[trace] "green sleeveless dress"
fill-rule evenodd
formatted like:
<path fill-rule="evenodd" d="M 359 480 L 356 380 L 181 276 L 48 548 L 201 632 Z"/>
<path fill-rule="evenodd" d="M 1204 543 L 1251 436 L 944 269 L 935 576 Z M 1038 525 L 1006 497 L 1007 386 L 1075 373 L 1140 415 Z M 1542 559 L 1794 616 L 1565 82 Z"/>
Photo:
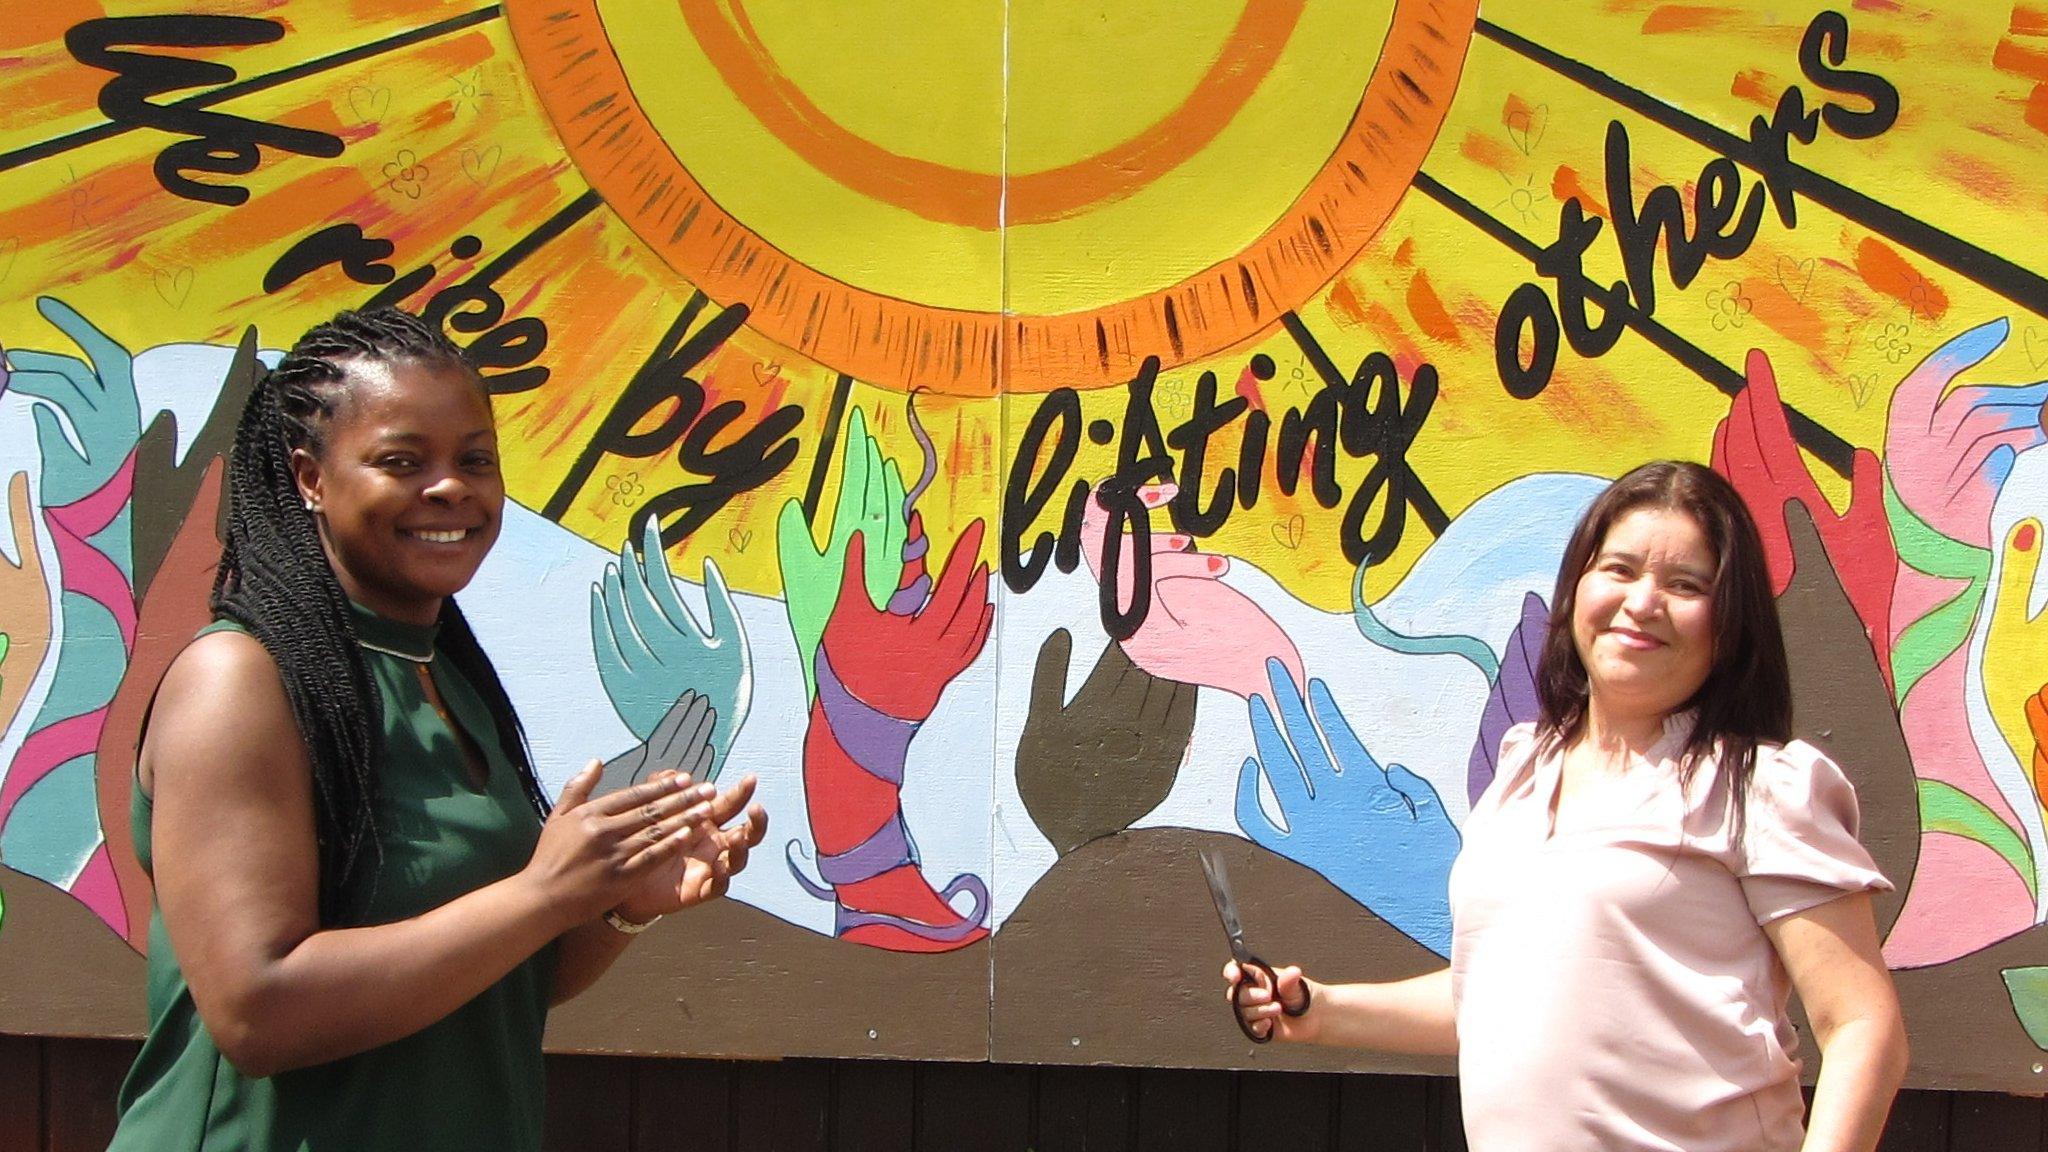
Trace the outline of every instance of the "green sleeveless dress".
<path fill-rule="evenodd" d="M 150 1032 L 118 1096 L 120 1123 L 109 1152 L 198 1152 L 204 1150 L 376 1152 L 387 1149 L 540 1149 L 544 1081 L 541 1046 L 555 959 L 552 943 L 457 1011 L 412 1036 L 330 1063 L 256 1079 L 243 1076 L 221 1055 L 199 1015 L 165 932 L 160 912 L 152 909 L 147 972 Z M 489 763 L 488 781 L 481 791 L 472 783 L 458 740 L 421 688 L 417 667 L 436 653 L 434 630 L 393 622 L 357 608 L 355 622 L 382 706 L 384 748 L 378 828 L 382 857 L 362 923 L 387 923 L 417 915 L 518 871 L 530 858 L 541 828 L 481 697 L 445 658 L 427 664 L 443 702 Z M 138 786 L 130 809 L 134 843 L 144 870 L 151 869 L 150 801 Z M 222 621 L 206 631 L 237 627 Z"/>

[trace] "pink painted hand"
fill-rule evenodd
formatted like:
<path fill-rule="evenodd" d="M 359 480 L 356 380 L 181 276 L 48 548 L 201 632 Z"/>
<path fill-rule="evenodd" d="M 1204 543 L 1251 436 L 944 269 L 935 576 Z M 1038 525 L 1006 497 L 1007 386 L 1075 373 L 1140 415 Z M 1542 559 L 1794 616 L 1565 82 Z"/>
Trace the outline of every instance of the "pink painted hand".
<path fill-rule="evenodd" d="M 1151 607 L 1142 625 L 1121 646 L 1134 665 L 1160 679 L 1220 688 L 1246 699 L 1267 691 L 1266 660 L 1277 659 L 1286 667 L 1298 685 L 1306 686 L 1300 653 L 1278 624 L 1250 598 L 1218 579 L 1230 567 L 1228 558 L 1194 552 L 1192 539 L 1184 534 L 1160 533 L 1150 539 Z M 1081 543 L 1090 574 L 1101 581 L 1111 518 L 1097 496 L 1090 496 L 1084 514 Z M 1117 589 L 1119 605 L 1133 604 L 1135 539 L 1124 533 Z M 1137 492 L 1146 509 L 1158 509 L 1177 494 L 1177 485 L 1168 483 L 1143 486 Z"/>
<path fill-rule="evenodd" d="M 1907 375 L 1892 394 L 1886 428 L 1885 467 L 1898 498 L 1915 516 L 1946 537 L 1981 548 L 1992 547 L 1989 530 L 1991 505 L 2017 454 L 2044 442 L 2043 406 L 2048 400 L 2048 381 L 2022 385 L 1973 385 L 1949 388 L 1956 378 L 1992 355 L 2006 340 L 2010 325 L 2002 318 L 1967 331 L 1939 347 Z"/>

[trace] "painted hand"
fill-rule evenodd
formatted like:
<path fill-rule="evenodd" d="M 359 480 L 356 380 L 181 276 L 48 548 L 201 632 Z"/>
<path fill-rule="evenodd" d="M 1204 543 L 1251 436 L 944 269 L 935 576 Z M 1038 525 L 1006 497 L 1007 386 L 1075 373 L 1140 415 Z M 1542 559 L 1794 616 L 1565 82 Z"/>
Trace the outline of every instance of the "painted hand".
<path fill-rule="evenodd" d="M 710 800 L 700 815 L 697 834 L 689 839 L 674 867 L 649 875 L 616 909 L 624 918 L 641 923 L 716 899 L 727 893 L 731 877 L 745 869 L 752 848 L 760 844 L 767 831 L 768 817 L 761 805 L 751 803 L 757 780 L 751 773 Z M 671 775 L 663 771 L 655 779 Z"/>
<path fill-rule="evenodd" d="M 678 595 L 661 546 L 659 525 L 650 517 L 637 552 L 630 544 L 622 548 L 617 565 L 607 565 L 602 584 L 591 588 L 591 626 L 601 683 L 619 716 L 636 735 L 649 740 L 680 697 L 700 693 L 722 722 L 712 737 L 713 759 L 698 778 L 714 781 L 749 709 L 752 687 L 749 648 L 731 596 L 714 561 L 703 561 L 710 628 L 701 627 Z"/>
<path fill-rule="evenodd" d="M 8 485 L 7 498 L 13 550 L 21 557 L 17 564 L 0 555 L 0 735 L 8 731 L 49 649 L 52 631 L 50 596 L 35 535 L 27 473 L 15 473 Z"/>
<path fill-rule="evenodd" d="M 863 580 L 868 568 L 865 536 L 856 532 L 846 548 L 841 589 L 820 643 L 824 656 L 848 694 L 900 722 L 921 722 L 930 716 L 945 688 L 978 657 L 992 624 L 993 606 L 987 595 L 989 568 L 976 561 L 985 531 L 981 520 L 972 522 L 953 546 L 926 605 L 912 615 L 900 615 L 877 606 L 864 594 Z"/>
<path fill-rule="evenodd" d="M 818 692 L 811 705 L 804 752 L 805 797 L 821 883 L 810 882 L 794 861 L 798 841 L 789 842 L 791 872 L 808 892 L 835 903 L 835 936 L 889 950 L 932 952 L 962 948 L 986 936 L 989 901 L 985 881 L 971 873 L 957 876 L 941 890 L 927 880 L 902 810 L 901 796 L 911 743 L 949 685 L 974 661 L 986 640 L 994 614 L 987 595 L 988 568 L 977 562 L 984 526 L 976 519 L 956 542 L 934 586 L 920 557 L 897 565 L 899 590 L 890 609 L 876 609 L 862 583 L 868 567 L 865 536 L 856 533 L 845 553 L 841 590 L 817 652 Z M 964 912 L 950 902 L 962 894 L 972 897 L 972 910 Z M 910 531 L 921 540 L 920 519 L 913 515 Z"/>
<path fill-rule="evenodd" d="M 48 296 L 37 300 L 39 312 L 83 350 L 89 361 L 47 352 L 13 349 L 6 354 L 12 368 L 8 383 L 10 390 L 48 402 L 35 408 L 34 418 L 42 463 L 40 498 L 45 507 L 64 507 L 98 491 L 114 478 L 140 438 L 139 405 L 134 383 L 132 355 L 63 302 Z M 60 410 L 77 435 L 77 446 L 66 436 Z M 124 542 L 116 559 L 126 573 L 128 548 Z"/>
<path fill-rule="evenodd" d="M 1062 628 L 1053 632 L 1041 647 L 1032 684 L 1029 709 L 1019 741 L 1015 768 L 1019 795 L 1041 831 L 1061 856 L 1092 839 L 1120 832 L 1165 799 L 1187 751 L 1194 726 L 1197 691 L 1193 686 L 1157 678 L 1135 666 L 1117 643 L 1107 645 L 1074 700 L 1065 702 L 1067 668 L 1072 652 L 1072 636 Z"/>
<path fill-rule="evenodd" d="M 676 699 L 646 741 L 606 763 L 594 794 L 601 795 L 647 781 L 664 772 L 679 773 L 708 782 L 714 759 L 712 738 L 718 716 L 705 697 L 691 690 Z"/>
<path fill-rule="evenodd" d="M 1251 599 L 1218 579 L 1230 567 L 1228 558 L 1191 552 L 1192 540 L 1185 535 L 1162 533 L 1151 537 L 1151 609 L 1139 629 L 1121 644 L 1135 665 L 1157 678 L 1215 687 L 1249 699 L 1264 690 L 1266 660 L 1279 659 L 1299 685 L 1304 675 L 1298 651 L 1277 623 Z M 1101 581 L 1111 517 L 1097 496 L 1086 501 L 1081 536 L 1083 553 L 1092 576 Z M 1118 604 L 1133 603 L 1135 536 L 1122 536 L 1123 559 L 1118 569 Z M 1147 509 L 1159 508 L 1178 493 L 1177 485 L 1169 483 L 1142 486 L 1137 494 Z"/>
<path fill-rule="evenodd" d="M 1235 812 L 1240 826 L 1252 841 L 1318 872 L 1380 918 L 1439 955 L 1448 955 L 1451 928 L 1446 882 L 1462 840 L 1430 783 L 1396 763 L 1383 769 L 1360 742 L 1320 680 L 1310 680 L 1308 708 L 1283 664 L 1268 662 L 1268 679 L 1281 717 L 1278 725 L 1263 693 L 1253 697 L 1249 707 L 1257 754 L 1242 765 Z M 1276 826 L 1261 807 L 1258 780 L 1263 769 L 1288 827 Z"/>
<path fill-rule="evenodd" d="M 904 509 L 904 485 L 894 461 L 885 463 L 859 409 L 854 410 L 847 424 L 840 483 L 827 540 L 822 549 L 815 544 L 800 502 L 791 499 L 782 509 L 777 526 L 778 561 L 783 581 L 786 608 L 795 637 L 809 699 L 816 696 L 814 656 L 841 590 L 843 562 L 850 540 L 859 532 L 869 543 L 863 575 L 871 607 L 882 608 L 896 589 L 908 527 Z"/>
<path fill-rule="evenodd" d="M 2044 442 L 2043 406 L 2048 400 L 2048 384 L 1949 386 L 1957 376 L 1989 357 L 2007 338 L 2010 324 L 2002 318 L 1969 330 L 1944 344 L 1911 371 L 1892 394 L 1886 427 L 1885 469 L 1894 492 L 1907 509 L 1944 536 L 1981 548 L 1992 547 L 1988 527 L 1993 500 L 2019 452 Z"/>
<path fill-rule="evenodd" d="M 1855 452 L 1850 503 L 1838 516 L 1815 482 L 1790 431 L 1771 363 L 1764 351 L 1752 349 L 1746 363 L 1747 384 L 1732 402 L 1729 415 L 1715 428 L 1712 466 L 1730 480 L 1749 506 L 1765 544 L 1775 594 L 1782 595 L 1793 579 L 1794 556 L 1783 510 L 1787 501 L 1799 501 L 1812 517 L 1836 574 L 1885 666 L 1891 593 L 1898 565 L 1883 504 L 1883 466 L 1867 448 Z"/>

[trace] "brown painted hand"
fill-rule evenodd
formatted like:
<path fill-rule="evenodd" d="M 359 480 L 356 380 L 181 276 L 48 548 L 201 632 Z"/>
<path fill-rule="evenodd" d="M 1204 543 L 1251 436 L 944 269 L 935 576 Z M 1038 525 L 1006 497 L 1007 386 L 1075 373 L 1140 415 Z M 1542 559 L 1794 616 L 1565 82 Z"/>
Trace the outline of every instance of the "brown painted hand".
<path fill-rule="evenodd" d="M 1038 827 L 1061 856 L 1090 840 L 1120 832 L 1160 803 L 1170 791 L 1193 732 L 1197 689 L 1192 685 L 1156 678 L 1133 664 L 1120 645 L 1109 643 L 1071 703 L 1065 701 L 1068 662 L 1072 653 L 1072 636 L 1062 628 L 1047 638 L 1037 660 L 1029 706 L 1016 757 L 1016 778 L 1019 794 Z"/>

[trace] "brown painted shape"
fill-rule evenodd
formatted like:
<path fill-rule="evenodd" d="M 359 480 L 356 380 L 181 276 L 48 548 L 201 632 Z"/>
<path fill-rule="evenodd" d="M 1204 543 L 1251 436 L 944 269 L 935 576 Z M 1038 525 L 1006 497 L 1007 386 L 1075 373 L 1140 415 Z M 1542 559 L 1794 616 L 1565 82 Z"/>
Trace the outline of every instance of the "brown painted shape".
<path fill-rule="evenodd" d="M 787 1056 L 862 1057 L 973 1060 L 988 1059 L 989 951 L 985 941 L 941 955 L 898 953 L 825 937 L 737 901 L 722 900 L 664 920 L 639 938 L 595 988 L 551 1013 L 547 1041 L 552 1050 L 775 1059 Z M 756 867 L 778 866 L 773 859 L 757 858 Z"/>
<path fill-rule="evenodd" d="M 215 535 L 224 465 L 216 456 L 200 477 L 194 502 L 168 547 L 139 609 L 135 647 L 100 734 L 95 767 L 97 803 L 101 827 L 127 915 L 126 938 L 138 953 L 146 948 L 153 887 L 137 858 L 130 832 L 130 806 L 143 720 L 164 672 L 194 634 L 210 621 L 209 596 L 222 545 Z"/>
<path fill-rule="evenodd" d="M 2037 926 L 2021 934 L 1938 966 L 1894 972 L 1912 1052 L 1908 1084 L 1956 1090 L 2002 1091 L 2038 1095 L 2048 1088 L 2048 1075 L 2033 1069 L 2048 1063 L 2048 1053 L 2035 1045 L 2016 1016 L 2001 971 L 2048 965 L 2048 926 Z"/>
<path fill-rule="evenodd" d="M 1881 936 L 1890 930 L 1911 885 L 1921 838 L 1917 784 L 1910 755 L 1888 687 L 1862 624 L 1832 568 L 1810 513 L 1795 500 L 1784 509 L 1795 562 L 1794 575 L 1779 603 L 1791 669 L 1795 708 L 1794 733 L 1834 757 L 1857 789 L 1861 816 L 1860 838 L 1896 891 L 1878 894 L 1873 903 Z"/>
<path fill-rule="evenodd" d="M 146 1025 L 144 960 L 90 910 L 67 893 L 36 878 L 0 865 L 0 891 L 5 901 L 4 919 L 0 919 L 0 1020 L 0 1032 L 54 1036 L 140 1037 Z"/>
<path fill-rule="evenodd" d="M 1172 787 L 1194 731 L 1197 690 L 1194 686 L 1156 678 L 1134 665 L 1117 642 L 1108 643 L 1074 700 L 1063 705 L 1072 640 L 1065 628 L 1050 634 L 1041 648 L 1033 678 L 1029 709 L 1015 758 L 1018 793 L 1040 831 L 1061 855 L 1090 840 L 1120 832 L 1164 801 Z"/>
<path fill-rule="evenodd" d="M 1130 830 L 1084 845 L 1060 859 L 1037 883 L 995 936 L 994 1060 L 1003 1061 L 1450 1073 L 1451 1060 L 1276 1045 L 1260 1047 L 1248 1043 L 1232 1021 L 1220 973 L 1229 952 L 1195 853 L 1212 846 L 1224 857 L 1252 950 L 1273 964 L 1300 964 L 1318 981 L 1397 980 L 1443 967 L 1445 962 L 1364 909 L 1317 873 L 1231 835 L 1178 828 Z"/>
<path fill-rule="evenodd" d="M 134 588 L 139 603 L 146 595 L 158 568 L 184 524 L 213 460 L 228 457 L 239 421 L 248 399 L 265 370 L 257 355 L 257 331 L 252 327 L 245 329 L 212 408 L 181 465 L 176 463 L 177 421 L 169 411 L 159 413 L 144 432 L 137 447 L 132 521 Z"/>

